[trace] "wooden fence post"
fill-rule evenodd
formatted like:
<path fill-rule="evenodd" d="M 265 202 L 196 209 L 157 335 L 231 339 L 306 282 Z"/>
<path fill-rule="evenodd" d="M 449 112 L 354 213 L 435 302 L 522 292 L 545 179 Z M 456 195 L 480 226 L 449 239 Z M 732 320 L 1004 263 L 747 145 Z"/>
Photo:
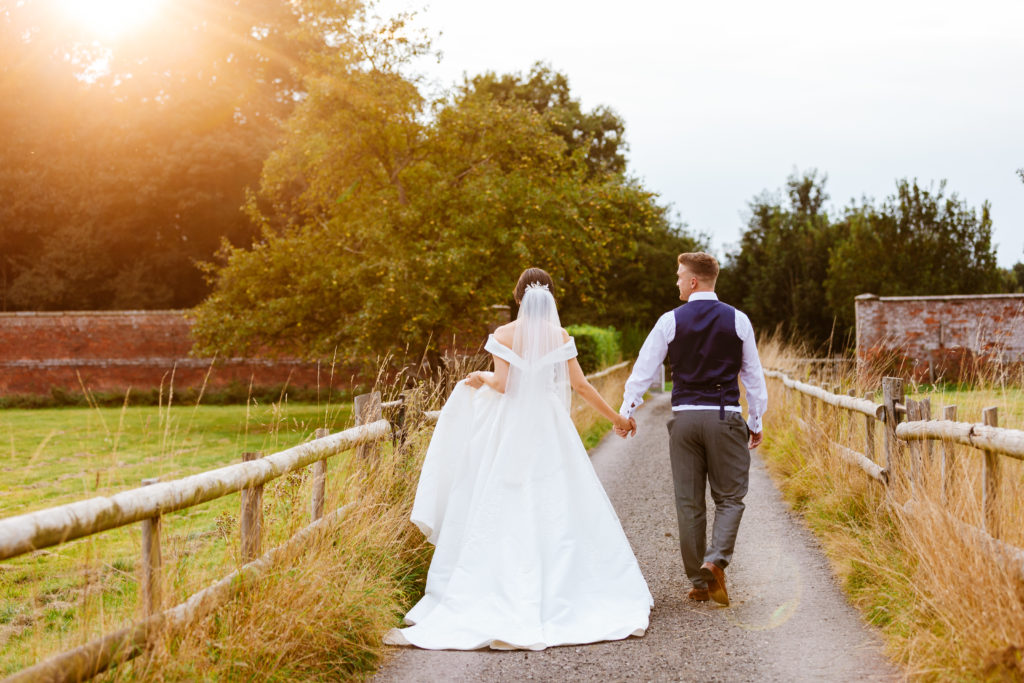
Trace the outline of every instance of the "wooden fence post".
<path fill-rule="evenodd" d="M 910 456 L 910 481 L 914 494 L 921 484 L 922 474 L 922 443 L 919 441 L 910 441 L 907 446 Z M 920 402 L 914 399 L 906 398 L 905 401 L 907 422 L 915 422 L 922 420 L 922 407 Z"/>
<path fill-rule="evenodd" d="M 371 392 L 354 397 L 355 424 L 358 426 L 371 423 L 382 419 L 381 393 L 377 392 Z M 365 443 L 358 446 L 356 452 L 358 457 L 363 458 L 368 457 L 378 447 L 374 444 Z"/>
<path fill-rule="evenodd" d="M 984 530 L 994 538 L 999 538 L 1000 534 L 999 521 L 999 511 L 997 505 L 997 499 L 1000 480 L 999 455 L 996 451 L 984 450 L 983 480 L 983 518 Z M 983 422 L 986 426 L 997 427 L 998 423 L 997 407 L 988 407 L 983 410 Z"/>
<path fill-rule="evenodd" d="M 141 572 L 140 591 L 144 617 L 147 618 L 160 611 L 161 601 L 161 571 L 162 563 L 160 537 L 161 533 L 161 515 L 142 520 L 141 556 Z M 147 478 L 142 480 L 143 487 L 158 483 L 159 478 Z"/>
<path fill-rule="evenodd" d="M 882 382 L 883 402 L 885 410 L 885 433 L 884 437 L 885 459 L 885 466 L 889 474 L 889 481 L 893 482 L 903 472 L 898 472 L 902 463 L 900 463 L 899 444 L 895 432 L 896 426 L 900 419 L 896 407 L 896 403 L 902 403 L 904 399 L 904 385 L 902 379 L 895 377 L 885 377 Z"/>
<path fill-rule="evenodd" d="M 262 501 L 263 495 L 263 484 L 257 486 L 241 489 L 241 514 L 240 524 L 241 538 L 242 564 L 246 564 L 260 556 L 261 552 L 263 511 Z M 242 456 L 243 462 L 249 462 L 262 457 L 261 452 L 244 452 Z"/>
<path fill-rule="evenodd" d="M 922 442 L 925 466 L 931 471 L 933 462 L 933 454 L 932 439 L 927 439 Z M 919 402 L 920 415 L 919 419 L 927 421 L 931 420 L 931 405 L 929 397 L 926 397 Z"/>
<path fill-rule="evenodd" d="M 311 504 L 311 522 L 315 522 L 321 518 L 323 514 L 326 479 L 327 465 L 326 458 L 315 462 L 313 468 L 313 474 Z M 318 428 L 315 432 L 315 439 L 324 438 L 330 434 L 329 430 L 325 428 Z"/>
<path fill-rule="evenodd" d="M 942 483 L 942 499 L 943 503 L 948 502 L 949 492 L 951 488 L 952 474 L 952 470 L 955 465 L 955 446 L 950 439 L 944 439 L 942 446 L 941 475 Z M 943 419 L 949 421 L 957 421 L 957 405 L 945 406 L 943 410 Z"/>

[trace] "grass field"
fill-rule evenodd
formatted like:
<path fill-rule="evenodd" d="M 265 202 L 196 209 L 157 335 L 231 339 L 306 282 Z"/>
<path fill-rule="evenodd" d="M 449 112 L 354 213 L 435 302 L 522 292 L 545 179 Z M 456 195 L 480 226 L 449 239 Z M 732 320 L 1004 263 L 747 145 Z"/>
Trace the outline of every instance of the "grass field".
<path fill-rule="evenodd" d="M 350 405 L 283 404 L 266 405 L 97 408 L 68 408 L 0 411 L 0 518 L 137 487 L 143 478 L 173 479 L 239 462 L 243 451 L 274 452 L 307 440 L 319 426 L 336 431 L 350 425 Z M 136 618 L 137 595 L 136 567 L 139 555 L 140 525 L 133 525 L 23 556 L 0 565 L 0 676 L 35 662 L 39 654 L 75 646 Z M 237 564 L 237 519 L 240 502 L 238 493 L 164 517 L 163 548 L 166 577 L 164 603 L 175 604 Z M 267 486 L 267 541 L 289 534 L 283 520 L 304 516 L 279 508 L 303 504 L 298 500 L 305 478 L 301 473 L 276 480 Z"/>
<path fill-rule="evenodd" d="M 0 518 L 134 488 L 145 478 L 173 479 L 239 462 L 244 451 L 276 452 L 311 438 L 318 426 L 337 431 L 351 425 L 350 404 L 273 403 L 264 405 L 89 408 L 3 409 L 0 417 Z M 76 647 L 140 618 L 137 583 L 141 528 L 134 524 L 0 563 L 0 676 L 15 672 L 54 653 Z M 422 582 L 422 538 L 409 526 L 403 506 L 411 505 L 411 493 L 390 494 L 387 486 L 365 490 L 353 482 L 349 470 L 362 468 L 343 454 L 329 460 L 328 499 L 337 502 L 354 495 L 367 497 L 368 507 L 375 496 L 401 495 L 387 522 L 347 524 L 339 539 L 354 534 L 356 568 L 338 562 L 345 545 L 311 550 L 312 554 L 327 552 L 322 569 L 342 586 L 352 586 L 352 575 L 372 586 L 373 597 L 350 595 L 332 612 L 318 609 L 295 615 L 296 625 L 314 613 L 322 620 L 357 616 L 363 604 L 391 610 Z M 240 565 L 238 527 L 240 496 L 236 494 L 162 517 L 163 606 L 175 605 Z M 277 546 L 308 521 L 309 473 L 302 470 L 268 483 L 264 495 L 264 549 Z M 249 656 L 239 628 L 206 625 L 220 642 L 210 656 L 209 671 L 253 672 L 224 662 L 216 653 L 221 647 L 241 662 L 262 659 L 266 654 Z M 385 612 L 356 627 L 352 653 L 338 653 L 342 660 L 356 656 L 356 670 L 371 670 L 380 646 L 373 620 L 397 618 Z M 138 660 L 109 674 L 113 678 L 148 678 L 155 668 L 172 679 L 192 676 L 165 653 L 147 660 Z M 609 432 L 611 424 L 579 404 L 573 414 L 588 450 Z M 625 376 L 606 377 L 597 388 L 615 403 Z M 379 462 L 414 463 L 419 456 L 394 454 L 384 445 Z M 230 608 L 232 615 L 260 614 L 256 597 Z M 369 547 L 377 566 L 361 564 Z M 273 639 L 273 624 L 259 638 Z M 399 590 L 397 598 L 380 590 Z M 268 591 L 282 590 L 271 580 Z"/>
<path fill-rule="evenodd" d="M 941 386 L 937 387 L 924 387 L 916 391 L 908 392 L 909 397 L 917 399 L 930 398 L 932 409 L 932 419 L 942 419 L 942 406 L 956 405 L 958 409 L 958 421 L 967 422 L 982 422 L 982 409 L 992 406 L 998 407 L 999 426 L 1017 429 L 1024 429 L 1024 390 L 1013 387 L 988 387 L 976 389 L 955 388 Z"/>

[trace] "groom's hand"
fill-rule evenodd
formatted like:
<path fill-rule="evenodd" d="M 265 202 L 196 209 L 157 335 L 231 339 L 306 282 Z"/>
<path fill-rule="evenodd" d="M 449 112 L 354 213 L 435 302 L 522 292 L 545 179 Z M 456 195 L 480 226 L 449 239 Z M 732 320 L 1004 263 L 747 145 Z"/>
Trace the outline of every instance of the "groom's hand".
<path fill-rule="evenodd" d="M 751 432 L 748 445 L 748 448 L 752 450 L 758 447 L 762 443 L 763 439 L 763 430 L 760 432 Z"/>
<path fill-rule="evenodd" d="M 616 423 L 614 429 L 615 434 L 622 438 L 636 434 L 636 421 L 632 418 L 621 418 L 616 420 Z"/>

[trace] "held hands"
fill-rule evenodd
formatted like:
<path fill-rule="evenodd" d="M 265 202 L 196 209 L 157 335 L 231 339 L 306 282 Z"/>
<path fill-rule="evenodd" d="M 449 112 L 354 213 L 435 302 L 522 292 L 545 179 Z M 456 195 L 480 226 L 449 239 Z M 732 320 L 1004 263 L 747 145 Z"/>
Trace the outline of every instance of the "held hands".
<path fill-rule="evenodd" d="M 748 448 L 752 450 L 758 447 L 762 443 L 764 434 L 763 435 L 763 430 L 759 432 L 751 432 L 749 439 Z"/>
<path fill-rule="evenodd" d="M 622 438 L 626 438 L 628 436 L 634 436 L 637 432 L 637 426 L 634 418 L 626 418 L 620 415 L 614 420 L 614 430 L 617 435 Z"/>

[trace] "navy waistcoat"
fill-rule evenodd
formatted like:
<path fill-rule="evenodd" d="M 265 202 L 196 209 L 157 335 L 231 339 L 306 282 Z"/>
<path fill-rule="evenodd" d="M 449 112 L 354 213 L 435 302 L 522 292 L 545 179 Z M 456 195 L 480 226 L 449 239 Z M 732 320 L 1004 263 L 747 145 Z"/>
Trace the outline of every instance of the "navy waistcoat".
<path fill-rule="evenodd" d="M 676 330 L 674 338 L 668 347 L 673 382 L 672 405 L 696 405 L 719 406 L 720 416 L 724 420 L 724 406 L 739 406 L 740 395 L 738 381 L 738 374 L 742 364 L 742 341 L 737 334 L 735 324 L 736 308 L 715 300 L 699 300 L 686 303 L 674 310 Z"/>

